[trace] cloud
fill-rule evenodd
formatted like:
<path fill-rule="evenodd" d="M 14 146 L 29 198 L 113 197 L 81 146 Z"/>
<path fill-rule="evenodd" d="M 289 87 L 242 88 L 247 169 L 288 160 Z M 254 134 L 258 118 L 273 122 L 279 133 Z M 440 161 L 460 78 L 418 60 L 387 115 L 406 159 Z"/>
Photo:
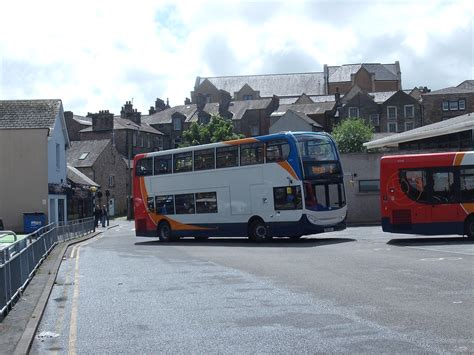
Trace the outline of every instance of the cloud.
<path fill-rule="evenodd" d="M 360 62 L 400 63 L 404 88 L 422 84 L 437 90 L 473 78 L 473 25 L 470 1 L 434 1 L 419 3 L 406 0 L 372 1 L 230 1 L 160 1 L 144 0 L 139 2 L 83 0 L 72 4 L 57 0 L 19 1 L 3 3 L 0 27 L 0 99 L 62 98 L 65 109 L 81 114 L 106 109 L 118 113 L 122 105 L 133 98 L 135 108 L 145 113 L 157 98 L 169 98 L 172 105 L 181 104 L 193 88 L 196 76 L 212 76 L 319 71 L 323 71 L 323 64 L 338 65 Z"/>

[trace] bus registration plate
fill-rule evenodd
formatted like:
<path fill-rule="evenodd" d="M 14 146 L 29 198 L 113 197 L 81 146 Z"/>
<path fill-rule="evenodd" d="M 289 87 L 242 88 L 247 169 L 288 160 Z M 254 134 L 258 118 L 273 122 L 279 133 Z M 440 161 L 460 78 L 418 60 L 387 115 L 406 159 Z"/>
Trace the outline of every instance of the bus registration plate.
<path fill-rule="evenodd" d="M 324 232 L 333 232 L 334 230 L 334 228 L 332 227 L 327 227 L 329 228 L 324 228 Z"/>

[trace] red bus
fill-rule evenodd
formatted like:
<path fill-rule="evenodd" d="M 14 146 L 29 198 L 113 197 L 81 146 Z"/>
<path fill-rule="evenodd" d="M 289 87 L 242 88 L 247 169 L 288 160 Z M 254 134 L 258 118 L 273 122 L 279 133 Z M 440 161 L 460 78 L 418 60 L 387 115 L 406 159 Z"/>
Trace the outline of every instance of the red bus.
<path fill-rule="evenodd" d="M 474 235 L 474 151 L 469 152 L 436 153 L 424 154 L 388 156 L 381 158 L 380 172 L 381 206 L 382 227 L 385 232 L 431 235 L 453 234 L 466 235 L 472 239 Z"/>

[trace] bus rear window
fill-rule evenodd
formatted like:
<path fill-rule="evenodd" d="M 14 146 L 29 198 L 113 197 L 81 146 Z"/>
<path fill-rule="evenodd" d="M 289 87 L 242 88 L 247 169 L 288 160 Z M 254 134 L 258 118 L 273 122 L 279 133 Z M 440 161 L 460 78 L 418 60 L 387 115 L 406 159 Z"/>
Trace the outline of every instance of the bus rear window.
<path fill-rule="evenodd" d="M 153 163 L 152 158 L 145 158 L 137 161 L 136 166 L 136 176 L 148 176 L 153 174 Z"/>

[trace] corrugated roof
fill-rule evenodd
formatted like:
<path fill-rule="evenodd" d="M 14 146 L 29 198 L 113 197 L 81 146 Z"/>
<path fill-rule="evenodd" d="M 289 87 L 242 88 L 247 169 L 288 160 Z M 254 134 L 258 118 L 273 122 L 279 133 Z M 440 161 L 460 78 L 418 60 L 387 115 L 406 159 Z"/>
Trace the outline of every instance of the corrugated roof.
<path fill-rule="evenodd" d="M 56 118 L 62 106 L 62 103 L 60 99 L 52 99 L 50 100 L 0 100 L 0 129 L 23 129 L 46 128 L 51 131 L 53 130 Z"/>
<path fill-rule="evenodd" d="M 199 86 L 204 80 L 208 80 L 218 89 L 222 89 L 228 92 L 233 96 L 235 92 L 238 92 L 247 83 L 252 89 L 260 92 L 260 97 L 271 97 L 275 95 L 282 97 L 294 96 L 298 96 L 304 93 L 308 95 L 321 95 L 325 93 L 324 72 L 311 72 L 309 73 L 271 74 L 265 75 L 230 76 L 222 77 L 205 77 L 199 78 Z"/>
<path fill-rule="evenodd" d="M 67 153 L 67 160 L 70 165 L 74 167 L 79 168 L 92 167 L 98 158 L 102 153 L 107 146 L 111 141 L 109 140 L 88 140 L 84 141 L 72 141 L 71 146 Z M 82 157 L 84 159 L 79 159 Z"/>
<path fill-rule="evenodd" d="M 396 146 L 401 143 L 419 140 L 453 133 L 474 129 L 474 113 L 469 113 L 464 115 L 455 117 L 450 119 L 424 126 L 411 130 L 380 139 L 373 140 L 363 144 L 368 149 L 372 149 L 390 146 Z"/>
<path fill-rule="evenodd" d="M 100 185 L 96 183 L 84 174 L 77 169 L 72 166 L 68 164 L 67 165 L 67 178 L 76 184 L 81 185 L 100 187 Z"/>

